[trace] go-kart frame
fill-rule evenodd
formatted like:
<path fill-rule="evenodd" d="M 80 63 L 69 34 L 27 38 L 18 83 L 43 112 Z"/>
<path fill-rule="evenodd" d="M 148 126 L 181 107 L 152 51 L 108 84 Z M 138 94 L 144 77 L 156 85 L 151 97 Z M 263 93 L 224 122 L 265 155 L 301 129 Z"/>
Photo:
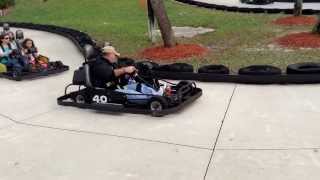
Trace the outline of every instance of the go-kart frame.
<path fill-rule="evenodd" d="M 198 89 L 192 81 L 190 84 L 183 85 L 186 86 L 192 85 L 193 87 L 191 94 L 183 98 L 182 95 L 178 94 L 179 99 L 173 103 L 170 103 L 168 107 L 160 110 L 153 110 L 148 107 L 149 102 L 143 105 L 141 105 L 134 103 L 129 103 L 126 100 L 123 104 L 115 103 L 108 103 L 107 100 L 108 99 L 106 94 L 110 94 L 114 91 L 102 88 L 94 88 L 86 87 L 82 89 L 83 85 L 76 85 L 79 89 L 70 93 L 67 92 L 69 87 L 75 85 L 73 84 L 68 85 L 65 90 L 65 94 L 57 99 L 58 104 L 64 106 L 69 106 L 86 109 L 91 109 L 99 111 L 113 112 L 117 112 L 139 114 L 151 114 L 152 116 L 159 117 L 178 112 L 179 111 L 189 104 L 193 102 L 202 96 L 202 91 L 199 87 Z M 119 96 L 123 96 L 126 97 L 131 95 L 134 96 L 149 96 L 151 100 L 154 99 L 159 99 L 163 101 L 166 101 L 163 96 L 159 96 L 147 94 L 135 94 L 121 93 L 117 92 Z M 105 97 L 105 103 L 98 103 L 97 101 L 93 102 L 91 98 L 97 97 Z M 89 96 L 89 102 L 87 102 L 86 97 L 82 97 L 86 99 L 79 100 L 77 99 L 78 95 L 82 95 L 88 93 L 89 93 L 88 98 Z M 181 87 L 182 90 L 186 87 Z M 138 98 L 134 101 L 139 100 Z M 142 100 L 145 101 L 145 99 Z"/>
<path fill-rule="evenodd" d="M 69 70 L 69 66 L 63 65 L 62 66 L 58 68 L 52 69 L 46 71 L 32 72 L 23 72 L 19 75 L 16 75 L 12 73 L 14 72 L 0 73 L 0 78 L 3 78 L 16 81 L 31 80 L 40 78 L 50 76 L 59 74 Z"/>

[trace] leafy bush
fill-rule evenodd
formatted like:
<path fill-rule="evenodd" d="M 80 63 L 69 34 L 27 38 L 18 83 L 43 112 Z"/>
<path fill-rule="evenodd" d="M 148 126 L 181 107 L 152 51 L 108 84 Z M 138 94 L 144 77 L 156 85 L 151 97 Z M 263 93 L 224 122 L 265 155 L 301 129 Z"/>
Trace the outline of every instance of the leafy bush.
<path fill-rule="evenodd" d="M 9 7 L 9 6 L 13 6 L 15 4 L 15 0 L 0 0 L 0 9 L 5 9 Z"/>

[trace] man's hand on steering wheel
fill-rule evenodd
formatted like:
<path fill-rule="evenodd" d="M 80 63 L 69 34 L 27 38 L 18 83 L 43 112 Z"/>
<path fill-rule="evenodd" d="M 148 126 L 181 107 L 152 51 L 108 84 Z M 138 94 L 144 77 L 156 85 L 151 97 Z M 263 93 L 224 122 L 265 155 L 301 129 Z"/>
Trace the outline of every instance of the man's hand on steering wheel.
<path fill-rule="evenodd" d="M 133 66 L 127 66 L 129 67 L 124 67 L 124 69 L 125 73 L 131 75 L 135 76 L 137 74 L 138 70 Z"/>

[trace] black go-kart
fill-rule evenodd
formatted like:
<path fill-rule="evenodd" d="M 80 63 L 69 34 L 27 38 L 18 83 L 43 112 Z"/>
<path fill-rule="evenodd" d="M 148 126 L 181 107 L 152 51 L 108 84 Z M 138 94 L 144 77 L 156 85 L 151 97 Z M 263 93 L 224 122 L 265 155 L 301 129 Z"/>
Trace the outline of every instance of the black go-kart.
<path fill-rule="evenodd" d="M 59 105 L 68 106 L 72 106 L 80 108 L 91 109 L 100 111 L 119 112 L 124 112 L 138 114 L 150 114 L 157 117 L 162 116 L 176 112 L 197 99 L 202 95 L 202 90 L 196 86 L 195 82 L 186 81 L 182 81 L 178 83 L 172 83 L 168 81 L 148 77 L 146 81 L 145 78 L 140 76 L 130 76 L 135 78 L 137 82 L 141 82 L 153 88 L 165 88 L 162 86 L 170 87 L 170 92 L 164 91 L 163 95 L 158 95 L 144 94 L 137 91 L 137 92 L 131 94 L 120 92 L 114 89 L 93 87 L 90 74 L 90 61 L 86 61 L 79 69 L 75 71 L 72 84 L 68 85 L 65 89 L 65 95 L 57 99 Z M 77 86 L 77 90 L 68 94 L 68 89 L 72 86 Z M 135 98 L 130 100 L 130 96 Z"/>
<path fill-rule="evenodd" d="M 57 61 L 53 62 L 49 62 L 48 67 L 46 70 L 38 69 L 35 71 L 23 70 L 25 71 L 19 72 L 15 71 L 11 68 L 8 68 L 8 71 L 4 73 L 0 73 L 0 78 L 5 78 L 11 80 L 17 81 L 28 80 L 37 79 L 43 77 L 45 77 L 58 74 L 69 70 L 69 66 L 64 65 L 61 61 Z"/>
<path fill-rule="evenodd" d="M 31 66 L 30 68 L 24 68 L 21 72 L 21 70 L 18 71 L 13 68 L 9 67 L 7 67 L 7 72 L 3 73 L 0 73 L 0 78 L 4 78 L 17 81 L 27 80 L 39 78 L 52 75 L 58 74 L 69 70 L 69 66 L 65 65 L 60 61 L 49 61 L 48 63 L 48 67 L 45 69 L 38 68 L 34 70 L 31 70 Z M 13 51 L 10 56 L 11 56 L 17 59 L 21 59 L 22 55 L 21 54 L 21 46 L 24 39 L 24 34 L 22 30 L 17 30 L 15 34 L 15 42 L 17 45 L 17 49 L 13 50 Z M 4 30 L 3 32 L 10 32 L 9 25 L 5 23 L 3 28 Z M 49 58 L 43 56 L 44 58 L 49 59 Z"/>

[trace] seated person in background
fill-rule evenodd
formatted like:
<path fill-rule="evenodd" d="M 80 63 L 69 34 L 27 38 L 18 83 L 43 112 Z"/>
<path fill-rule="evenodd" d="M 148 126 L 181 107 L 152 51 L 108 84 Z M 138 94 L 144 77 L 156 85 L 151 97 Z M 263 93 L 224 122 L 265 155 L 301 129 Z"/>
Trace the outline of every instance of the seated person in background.
<path fill-rule="evenodd" d="M 20 73 L 22 72 L 23 68 L 23 64 L 24 63 L 20 62 L 18 55 L 17 57 L 18 51 L 18 50 L 13 48 L 11 45 L 10 40 L 10 36 L 7 34 L 1 34 L 0 37 L 0 63 L 6 65 L 7 68 L 12 68 L 13 72 Z"/>
<path fill-rule="evenodd" d="M 120 55 L 115 49 L 115 48 L 111 46 L 107 46 L 102 49 L 102 55 L 98 57 L 94 63 L 92 64 L 91 69 L 92 81 L 95 86 L 102 88 L 110 88 L 114 89 L 119 92 L 130 94 L 138 94 L 159 95 L 163 95 L 163 89 L 157 90 L 142 83 L 138 83 L 131 79 L 127 84 L 121 84 L 121 78 L 127 75 L 131 75 L 136 74 L 137 70 L 134 66 L 130 66 L 119 68 L 117 62 Z M 147 100 L 148 96 L 137 96 L 127 95 L 128 99 L 140 99 L 142 98 Z"/>
<path fill-rule="evenodd" d="M 43 70 L 47 69 L 48 67 L 48 60 L 38 54 L 38 50 L 34 43 L 35 42 L 31 39 L 28 39 L 28 38 L 24 40 L 22 44 L 22 56 L 23 54 L 25 61 L 26 59 L 26 63 L 31 65 L 32 69 L 32 71 L 37 69 L 39 68 Z"/>

